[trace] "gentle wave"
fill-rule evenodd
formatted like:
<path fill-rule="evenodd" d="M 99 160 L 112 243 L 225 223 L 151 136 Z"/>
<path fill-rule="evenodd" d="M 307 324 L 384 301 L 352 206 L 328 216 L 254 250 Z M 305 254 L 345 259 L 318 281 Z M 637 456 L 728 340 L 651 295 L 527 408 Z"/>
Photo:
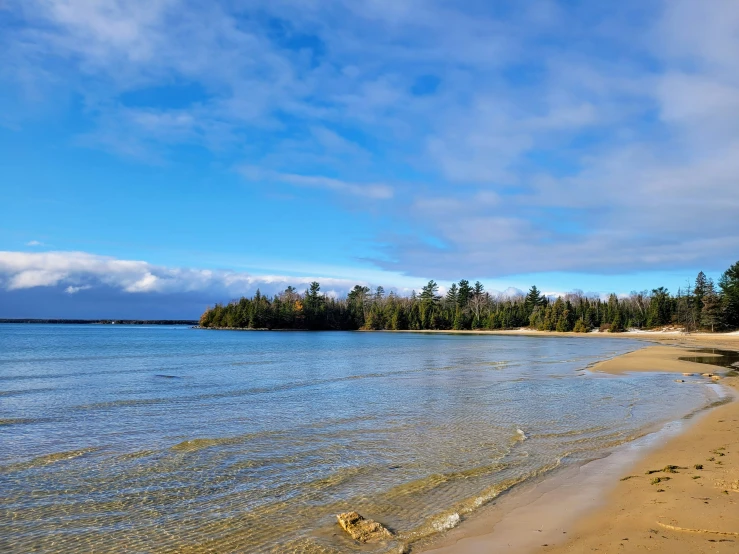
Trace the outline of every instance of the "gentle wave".
<path fill-rule="evenodd" d="M 0 392 L 4 450 L 0 450 L 4 507 L 14 518 L 3 522 L 3 545 L 12 551 L 69 551 L 224 552 L 329 554 L 359 552 L 374 554 L 425 545 L 516 485 L 541 476 L 564 463 L 578 463 L 637 436 L 668 419 L 679 418 L 705 404 L 704 388 L 679 386 L 659 376 L 602 377 L 581 372 L 588 363 L 635 348 L 630 341 L 563 341 L 526 338 L 350 333 L 181 333 L 161 328 L 108 330 L 103 336 L 87 330 L 21 328 L 15 348 L 12 327 L 4 327 L 5 363 L 0 363 L 0 380 L 17 382 L 24 390 Z M 335 514 L 353 509 L 390 527 L 397 537 L 385 544 L 360 547 L 337 529 Z M 42 351 L 62 353 L 55 358 L 39 356 Z"/>

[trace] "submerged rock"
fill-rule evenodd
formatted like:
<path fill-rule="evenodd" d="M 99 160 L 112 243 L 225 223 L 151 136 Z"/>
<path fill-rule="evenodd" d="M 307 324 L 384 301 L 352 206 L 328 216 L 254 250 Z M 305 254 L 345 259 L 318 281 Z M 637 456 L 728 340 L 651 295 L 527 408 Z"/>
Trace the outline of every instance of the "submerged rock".
<path fill-rule="evenodd" d="M 372 520 L 366 519 L 356 512 L 348 512 L 336 515 L 339 525 L 354 539 L 362 543 L 391 538 L 393 536 L 391 532 L 381 524 Z"/>

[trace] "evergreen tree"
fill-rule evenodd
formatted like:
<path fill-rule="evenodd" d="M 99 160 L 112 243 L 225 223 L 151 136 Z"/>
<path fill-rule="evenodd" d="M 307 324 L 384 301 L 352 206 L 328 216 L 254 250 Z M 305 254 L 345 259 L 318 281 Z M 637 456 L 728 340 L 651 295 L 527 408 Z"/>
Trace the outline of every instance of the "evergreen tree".
<path fill-rule="evenodd" d="M 704 272 L 700 271 L 696 277 L 693 290 L 693 309 L 694 313 L 693 320 L 697 327 L 700 322 L 704 299 L 707 291 L 708 284 L 708 280 Z"/>
<path fill-rule="evenodd" d="M 700 322 L 704 328 L 710 328 L 711 332 L 721 325 L 722 313 L 722 309 L 721 300 L 715 289 L 714 284 L 712 280 L 708 280 L 702 300 L 702 306 Z"/>
<path fill-rule="evenodd" d="M 464 279 L 459 281 L 458 292 L 457 298 L 459 307 L 463 309 L 467 307 L 469 301 L 472 293 L 472 289 L 468 281 Z"/>
<path fill-rule="evenodd" d="M 610 327 L 610 332 L 615 333 L 624 331 L 622 315 L 621 315 L 620 311 L 616 311 Z"/>
<path fill-rule="evenodd" d="M 407 320 L 405 316 L 405 312 L 398 307 L 396 307 L 392 315 L 391 320 L 391 329 L 396 330 L 404 330 L 408 329 Z"/>
<path fill-rule="evenodd" d="M 459 306 L 454 306 L 454 315 L 452 325 L 453 330 L 459 330 L 464 329 L 464 319 L 462 313 L 462 311 Z"/>
<path fill-rule="evenodd" d="M 447 292 L 445 299 L 449 306 L 456 307 L 458 298 L 458 289 L 456 283 L 452 283 L 452 284 Z"/>
<path fill-rule="evenodd" d="M 671 301 L 669 293 L 663 286 L 652 290 L 647 320 L 647 327 L 653 328 L 669 324 L 671 320 Z"/>
<path fill-rule="evenodd" d="M 529 314 L 531 314 L 535 309 L 535 308 L 544 304 L 544 297 L 535 285 L 530 288 L 528 293 L 525 298 L 525 305 Z"/>
<path fill-rule="evenodd" d="M 484 292 L 484 286 L 479 280 L 475 282 L 472 292 L 472 295 L 477 297 L 481 296 Z"/>
<path fill-rule="evenodd" d="M 712 281 L 700 273 L 695 282 L 673 296 L 663 287 L 652 290 L 651 294 L 632 292 L 630 296 L 621 298 L 611 294 L 605 302 L 599 298 L 588 298 L 578 292 L 571 293 L 550 302 L 533 286 L 525 297 L 492 298 L 478 281 L 473 288 L 464 280 L 451 286 L 443 302 L 438 295 L 438 285 L 432 279 L 422 290 L 420 296 L 414 292 L 408 297 L 400 297 L 393 293 L 386 296 L 381 286 L 371 293 L 368 287 L 356 285 L 344 299 L 328 298 L 321 293 L 319 283 L 315 282 L 302 294 L 290 287 L 271 298 L 257 290 L 252 298 L 245 297 L 207 309 L 200 319 L 201 327 L 271 328 L 286 329 L 468 329 L 473 328 L 508 329 L 529 325 L 535 329 L 583 332 L 598 326 L 619 331 L 626 325 L 656 327 L 676 321 L 691 329 L 695 324 L 711 330 L 739 326 L 739 262 L 722 274 L 719 295 Z M 460 289 L 466 295 L 466 301 L 460 301 Z"/>
<path fill-rule="evenodd" d="M 304 298 L 304 310 L 307 324 L 310 329 L 322 328 L 322 321 L 325 310 L 324 300 L 323 296 L 319 295 L 320 289 L 320 284 L 314 281 L 310 283 L 309 288 L 306 292 Z"/>
<path fill-rule="evenodd" d="M 723 273 L 719 281 L 719 288 L 720 286 L 724 315 L 723 316 L 725 324 L 731 328 L 735 328 L 739 327 L 739 262 L 738 261 Z"/>
<path fill-rule="evenodd" d="M 430 280 L 427 285 L 423 287 L 420 297 L 423 304 L 429 306 L 439 301 L 439 296 L 437 295 L 439 287 L 437 283 L 433 280 Z"/>

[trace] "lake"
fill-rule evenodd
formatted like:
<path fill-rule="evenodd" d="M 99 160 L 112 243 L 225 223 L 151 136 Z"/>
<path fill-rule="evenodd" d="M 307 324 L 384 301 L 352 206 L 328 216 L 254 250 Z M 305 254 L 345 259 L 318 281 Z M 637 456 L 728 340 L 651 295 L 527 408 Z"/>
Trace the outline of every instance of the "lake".
<path fill-rule="evenodd" d="M 674 383 L 674 376 L 658 373 L 616 377 L 585 372 L 591 363 L 639 348 L 644 343 L 614 338 L 532 337 L 399 333 L 202 331 L 185 327 L 0 324 L 0 551 L 128 552 L 397 552 L 399 545 L 426 541 L 516 484 L 569 464 L 584 462 L 662 425 L 703 408 L 715 398 L 709 387 Z M 360 547 L 340 533 L 334 514 L 353 509 L 390 527 L 399 538 L 387 544 Z"/>

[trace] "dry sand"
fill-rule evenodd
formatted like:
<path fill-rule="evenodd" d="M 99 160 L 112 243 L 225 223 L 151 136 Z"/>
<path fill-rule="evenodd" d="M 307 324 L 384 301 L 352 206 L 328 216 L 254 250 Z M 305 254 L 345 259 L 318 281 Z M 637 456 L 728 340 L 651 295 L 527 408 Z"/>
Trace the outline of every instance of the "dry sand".
<path fill-rule="evenodd" d="M 501 499 L 478 517 L 465 522 L 446 536 L 431 552 L 438 554 L 527 553 L 654 552 L 695 554 L 702 553 L 739 553 L 739 402 L 731 402 L 702 414 L 695 423 L 677 422 L 688 429 L 670 438 L 668 429 L 652 437 L 652 444 L 631 445 L 607 457 L 564 472 Z M 671 346 L 651 346 L 595 365 L 592 370 L 613 373 L 644 371 L 669 371 L 686 380 L 686 387 L 702 373 L 726 374 L 727 369 L 678 360 L 679 356 L 690 355 L 689 348 L 716 348 L 739 351 L 739 335 L 688 335 L 660 333 L 628 333 L 614 336 L 645 339 Z M 739 388 L 739 377 L 723 377 L 717 383 L 731 387 L 730 393 Z M 692 372 L 696 377 L 681 376 Z M 517 334 L 540 334 L 535 331 Z"/>

